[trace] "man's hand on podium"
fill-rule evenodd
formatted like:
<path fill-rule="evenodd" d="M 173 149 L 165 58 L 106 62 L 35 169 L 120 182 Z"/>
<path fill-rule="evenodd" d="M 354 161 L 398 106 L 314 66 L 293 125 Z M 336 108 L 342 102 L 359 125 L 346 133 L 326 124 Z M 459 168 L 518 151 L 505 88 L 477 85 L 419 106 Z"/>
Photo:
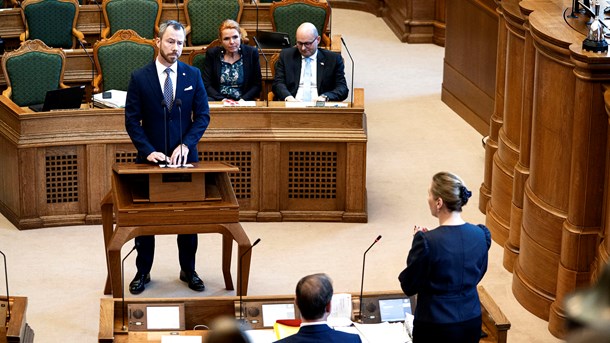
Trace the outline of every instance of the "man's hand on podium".
<path fill-rule="evenodd" d="M 153 152 L 147 156 L 147 160 L 150 162 L 155 163 L 165 162 L 166 164 L 168 161 L 168 159 L 166 155 L 160 152 L 157 152 L 155 151 Z"/>
<path fill-rule="evenodd" d="M 189 151 L 188 147 L 184 144 L 181 144 L 176 147 L 171 155 L 170 164 L 175 165 L 179 165 L 186 164 L 187 158 Z"/>

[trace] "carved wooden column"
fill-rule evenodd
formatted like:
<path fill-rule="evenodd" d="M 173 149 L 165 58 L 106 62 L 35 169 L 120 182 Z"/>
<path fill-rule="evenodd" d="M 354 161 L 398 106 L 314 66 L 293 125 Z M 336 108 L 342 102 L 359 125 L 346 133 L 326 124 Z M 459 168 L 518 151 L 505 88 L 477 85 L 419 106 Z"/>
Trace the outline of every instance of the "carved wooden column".
<path fill-rule="evenodd" d="M 503 246 L 508 238 L 510 219 L 510 214 L 512 195 L 513 171 L 519 157 L 519 149 L 522 101 L 524 42 L 523 19 L 517 7 L 509 3 L 504 9 L 504 19 L 507 27 L 506 48 L 506 63 L 504 98 L 503 123 L 498 136 L 498 149 L 493 158 L 492 167 L 493 182 L 490 187 L 492 196 L 487 208 L 486 224 L 489 228 L 495 241 Z"/>
<path fill-rule="evenodd" d="M 556 297 L 551 309 L 549 321 L 549 331 L 556 336 L 563 337 L 565 333 L 565 311 L 563 305 L 564 297 L 576 289 L 590 284 L 591 267 L 596 255 L 602 222 L 605 175 L 605 165 L 607 134 L 607 117 L 604 106 L 604 95 L 601 82 L 610 80 L 610 58 L 601 58 L 599 54 L 584 52 L 579 44 L 574 44 L 569 48 L 572 52 L 572 60 L 576 67 L 573 72 L 576 77 L 573 114 L 571 165 L 570 171 L 568 216 L 562 227 L 561 248 Z"/>
<path fill-rule="evenodd" d="M 532 108 L 530 174 L 525 185 L 519 255 L 514 266 L 513 292 L 517 300 L 528 310 L 540 318 L 548 319 L 551 304 L 555 299 L 557 288 L 557 277 L 562 241 L 562 227 L 568 213 L 570 176 L 575 85 L 574 65 L 570 58 L 569 46 L 574 40 L 571 30 L 555 31 L 554 26 L 562 20 L 561 12 L 555 13 L 552 4 L 535 1 L 524 1 L 519 4 L 529 16 L 530 31 L 535 49 L 535 62 L 533 72 L 534 99 Z M 561 8 L 561 4 L 557 4 L 557 9 Z"/>
<path fill-rule="evenodd" d="M 498 13 L 498 38 L 496 68 L 496 79 L 494 103 L 494 109 L 490 121 L 489 135 L 485 145 L 485 156 L 484 179 L 480 187 L 479 208 L 481 212 L 485 213 L 491 196 L 491 192 L 493 157 L 497 151 L 498 145 L 498 134 L 503 122 L 504 99 L 506 64 L 506 42 L 507 32 L 506 21 L 504 20 L 503 7 L 499 6 L 497 9 Z"/>

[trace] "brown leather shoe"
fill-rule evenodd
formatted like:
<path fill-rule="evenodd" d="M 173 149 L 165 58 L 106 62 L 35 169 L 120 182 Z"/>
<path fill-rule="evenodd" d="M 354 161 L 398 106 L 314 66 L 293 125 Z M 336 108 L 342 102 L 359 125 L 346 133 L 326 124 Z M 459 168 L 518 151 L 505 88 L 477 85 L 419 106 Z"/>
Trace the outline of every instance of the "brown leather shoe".
<path fill-rule="evenodd" d="M 200 277 L 198 276 L 197 272 L 193 271 L 192 273 L 189 273 L 182 271 L 180 273 L 180 280 L 185 282 L 188 283 L 188 287 L 193 290 L 196 291 L 200 292 L 205 290 L 205 286 L 204 283 Z"/>

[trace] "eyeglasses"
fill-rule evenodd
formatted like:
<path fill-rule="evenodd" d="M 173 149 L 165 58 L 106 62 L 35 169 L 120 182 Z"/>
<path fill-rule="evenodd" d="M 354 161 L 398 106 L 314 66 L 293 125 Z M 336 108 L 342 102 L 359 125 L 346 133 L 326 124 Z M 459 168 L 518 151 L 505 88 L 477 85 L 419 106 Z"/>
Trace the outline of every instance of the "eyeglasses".
<path fill-rule="evenodd" d="M 301 47 L 303 46 L 309 48 L 307 47 L 311 47 L 313 43 L 317 40 L 319 36 L 318 36 L 311 41 L 307 42 L 301 42 L 297 41 L 296 44 Z"/>

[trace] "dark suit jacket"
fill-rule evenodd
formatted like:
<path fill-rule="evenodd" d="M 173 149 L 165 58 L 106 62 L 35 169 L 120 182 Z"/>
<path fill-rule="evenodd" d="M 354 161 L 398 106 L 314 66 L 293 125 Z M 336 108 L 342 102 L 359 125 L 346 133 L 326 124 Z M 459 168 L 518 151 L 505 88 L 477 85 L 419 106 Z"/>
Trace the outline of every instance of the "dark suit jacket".
<path fill-rule="evenodd" d="M 398 275 L 402 290 L 409 296 L 417 294 L 417 303 L 414 316 L 416 321 L 435 323 L 457 323 L 472 319 L 481 315 L 480 303 L 476 287 L 486 272 L 488 260 L 488 250 L 491 244 L 491 234 L 485 226 L 466 223 L 458 226 L 441 226 L 431 231 L 415 233 L 407 261 L 407 267 Z"/>
<path fill-rule="evenodd" d="M 241 47 L 244 75 L 244 83 L 242 87 L 242 99 L 247 100 L 253 100 L 260 96 L 262 86 L 261 85 L 262 81 L 260 64 L 258 52 L 256 48 L 242 44 Z M 226 97 L 220 93 L 221 58 L 224 54 L 224 47 L 214 47 L 206 51 L 205 63 L 203 73 L 203 81 L 210 101 L 220 101 Z"/>
<path fill-rule="evenodd" d="M 167 113 L 167 152 L 165 148 L 165 116 L 162 104 L 163 94 L 154 62 L 150 63 L 142 68 L 133 72 L 130 79 L 125 107 L 125 119 L 126 129 L 133 143 L 138 151 L 137 162 L 145 162 L 148 155 L 154 151 L 163 152 L 169 156 L 180 143 L 180 136 L 182 141 L 189 149 L 188 162 L 194 162 L 198 161 L 197 145 L 208 125 L 210 118 L 206 92 L 198 69 L 178 61 L 175 99 L 182 99 L 180 123 L 180 108 L 174 104 L 171 111 Z"/>
<path fill-rule="evenodd" d="M 342 101 L 346 99 L 349 93 L 347 86 L 344 71 L 344 64 L 341 55 L 327 50 L 318 49 L 317 60 L 317 87 L 318 95 L 326 95 L 330 101 Z M 283 49 L 275 67 L 275 75 L 272 89 L 274 94 L 277 99 L 282 100 L 291 95 L 296 96 L 300 80 L 302 57 L 299 51 L 296 47 Z"/>
<path fill-rule="evenodd" d="M 301 327 L 297 333 L 276 342 L 279 343 L 316 343 L 320 342 L 337 343 L 361 343 L 361 338 L 357 335 L 335 330 L 324 324 L 320 324 L 318 325 L 309 325 Z"/>

